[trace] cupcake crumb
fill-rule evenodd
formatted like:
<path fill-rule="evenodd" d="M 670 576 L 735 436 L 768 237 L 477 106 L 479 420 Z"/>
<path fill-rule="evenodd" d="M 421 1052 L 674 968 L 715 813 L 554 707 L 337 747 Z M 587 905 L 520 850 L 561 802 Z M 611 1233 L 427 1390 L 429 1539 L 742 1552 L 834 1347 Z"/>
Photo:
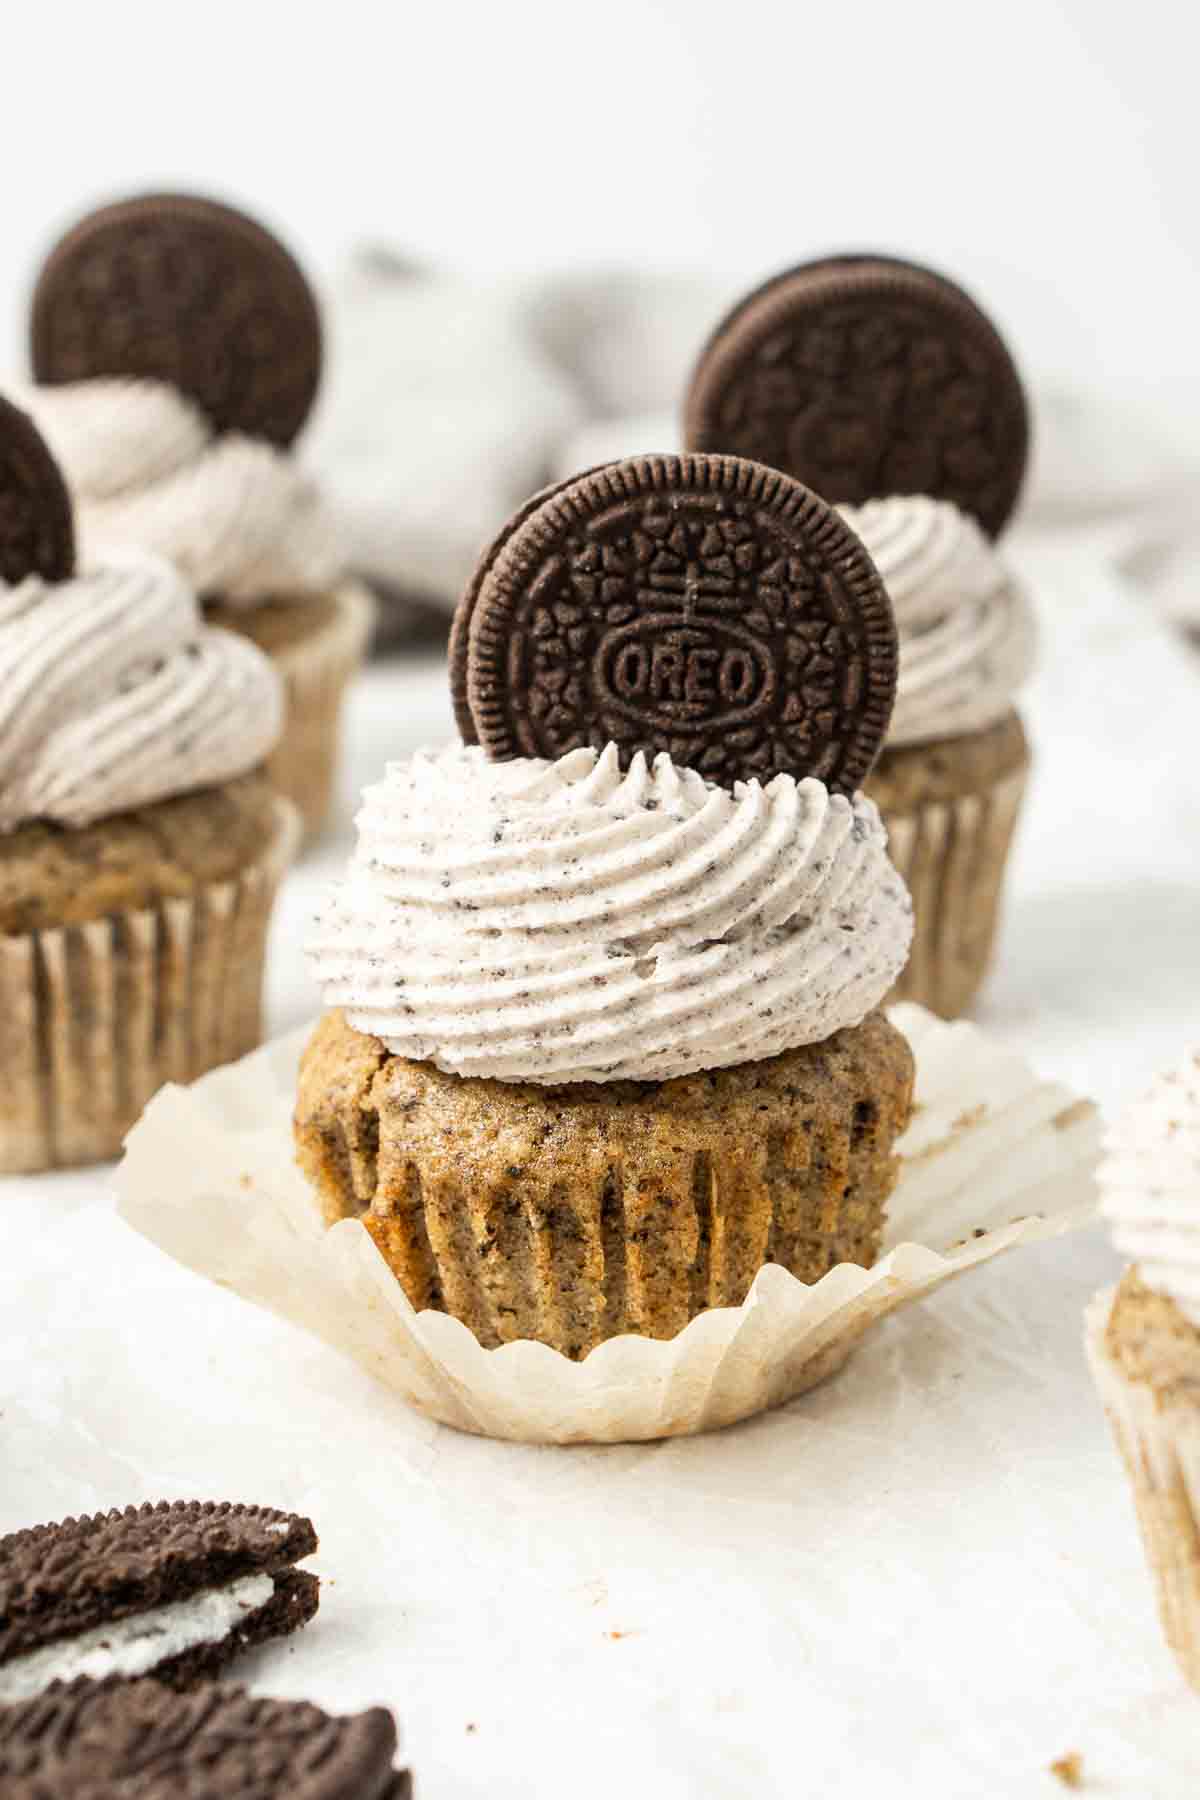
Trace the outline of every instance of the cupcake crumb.
<path fill-rule="evenodd" d="M 1074 1790 L 1082 1789 L 1083 1783 L 1083 1759 L 1079 1752 L 1071 1751 L 1049 1764 L 1049 1770 L 1064 1786 Z"/>

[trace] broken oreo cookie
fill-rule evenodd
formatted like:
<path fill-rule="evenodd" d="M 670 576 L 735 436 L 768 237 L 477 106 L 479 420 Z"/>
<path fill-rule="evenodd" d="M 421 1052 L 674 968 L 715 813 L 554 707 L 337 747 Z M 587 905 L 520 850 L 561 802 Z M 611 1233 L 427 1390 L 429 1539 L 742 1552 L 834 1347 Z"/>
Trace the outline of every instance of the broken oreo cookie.
<path fill-rule="evenodd" d="M 264 228 L 234 208 L 193 196 L 164 194 L 139 197 L 98 209 L 77 223 L 50 252 L 35 287 L 31 315 L 31 348 L 35 379 L 50 384 L 104 377 L 156 379 L 170 384 L 198 403 L 218 431 L 240 431 L 284 447 L 294 439 L 310 412 L 321 375 L 321 329 L 316 301 L 304 274 L 290 253 Z"/>
<path fill-rule="evenodd" d="M 151 1675 L 180 1689 L 215 1675 L 238 1651 L 301 1627 L 318 1610 L 318 1577 L 293 1565 L 317 1550 L 316 1534 L 309 1519 L 263 1507 L 191 1502 L 144 1505 L 19 1531 L 0 1539 L 0 1704 L 27 1699 L 61 1679 Z"/>
<path fill-rule="evenodd" d="M 735 457 L 650 456 L 604 465 L 537 496 L 496 540 L 461 603 L 454 636 L 455 696 L 463 731 L 497 761 L 520 756 L 556 758 L 576 747 L 616 742 L 624 764 L 637 752 L 661 752 L 723 784 L 782 773 L 820 778 L 831 790 L 850 794 L 862 784 L 886 733 L 895 689 L 898 647 L 890 605 L 870 556 L 836 511 L 786 475 Z"/>
<path fill-rule="evenodd" d="M 884 256 L 866 254 L 824 258 L 777 275 L 743 299 L 713 332 L 696 365 L 685 402 L 684 441 L 690 450 L 729 452 L 785 470 L 833 503 L 860 503 L 878 496 L 920 493 L 952 501 L 996 536 L 1015 508 L 1027 462 L 1029 430 L 1025 393 L 1010 353 L 989 319 L 958 285 L 925 268 Z"/>
<path fill-rule="evenodd" d="M 13 586 L 32 573 L 51 583 L 66 580 L 74 573 L 75 541 L 71 501 L 59 467 L 29 415 L 0 397 L 0 580 Z"/>

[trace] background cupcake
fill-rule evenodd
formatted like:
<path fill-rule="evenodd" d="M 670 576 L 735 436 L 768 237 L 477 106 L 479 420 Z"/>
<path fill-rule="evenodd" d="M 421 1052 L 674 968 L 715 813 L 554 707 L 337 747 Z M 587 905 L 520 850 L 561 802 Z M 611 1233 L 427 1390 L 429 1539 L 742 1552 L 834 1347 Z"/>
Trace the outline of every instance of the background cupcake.
<path fill-rule="evenodd" d="M 273 659 L 285 683 L 284 732 L 268 766 L 271 780 L 299 808 L 309 836 L 320 829 L 330 809 L 343 690 L 365 654 L 373 614 L 369 595 L 343 573 L 338 535 L 313 483 L 287 451 L 312 406 L 319 379 L 321 344 L 316 302 L 300 269 L 280 244 L 253 221 L 222 205 L 181 196 L 153 196 L 121 203 L 91 214 L 68 232 L 47 258 L 35 291 L 30 325 L 36 387 L 24 398 L 63 467 L 77 506 L 81 563 L 86 567 L 116 547 L 145 548 L 172 560 L 202 599 L 210 619 L 252 640 Z"/>
<path fill-rule="evenodd" d="M 1120 1116 L 1109 1134 L 1107 1159 L 1101 1168 L 1102 1209 L 1112 1224 L 1115 1245 L 1132 1259 L 1117 1289 L 1098 1295 L 1089 1313 L 1088 1352 L 1095 1379 L 1132 1484 L 1146 1553 L 1155 1580 L 1164 1631 L 1190 1684 L 1200 1690 L 1200 1052 L 1194 1052 Z"/>
<path fill-rule="evenodd" d="M 276 745 L 282 717 L 280 680 L 268 660 L 245 638 L 204 625 L 192 592 L 173 565 L 144 555 L 114 558 L 76 576 L 69 504 L 55 465 L 28 417 L 0 400 L 0 1068 L 0 1169 L 14 1173 L 113 1156 L 148 1099 L 165 1080 L 186 1081 L 258 1044 L 265 938 L 274 892 L 296 842 L 295 812 L 256 770 Z"/>
<path fill-rule="evenodd" d="M 812 1282 L 838 1262 L 874 1260 L 910 1100 L 913 1058 L 903 1037 L 875 1010 L 904 964 L 912 910 L 873 804 L 855 791 L 887 725 L 896 648 L 886 597 L 866 553 L 831 510 L 786 477 L 731 458 L 649 458 L 592 471 L 520 512 L 483 561 L 455 633 L 470 719 L 483 742 L 398 763 L 366 797 L 355 858 L 322 910 L 312 947 L 315 972 L 331 1007 L 303 1058 L 296 1116 L 297 1149 L 329 1219 L 360 1216 L 414 1304 L 453 1312 L 487 1345 L 533 1336 L 575 1357 L 622 1331 L 669 1338 L 705 1307 L 740 1303 L 765 1262 Z"/>
<path fill-rule="evenodd" d="M 912 956 L 896 992 L 952 1018 L 969 1007 L 986 972 L 995 936 L 1004 871 L 1030 762 L 1028 746 L 1012 701 L 1032 662 L 1034 639 L 1028 599 L 987 541 L 1001 531 L 1017 502 L 1028 455 L 1028 419 L 1023 389 L 1011 357 L 989 320 L 960 288 L 933 272 L 886 257 L 859 255 L 823 259 L 783 273 L 747 296 L 714 331 L 697 362 L 685 401 L 685 440 L 692 449 L 736 451 L 787 471 L 842 508 L 875 559 L 894 603 L 901 646 L 898 696 L 891 731 L 869 786 L 887 823 L 892 853 L 912 892 L 917 923 Z"/>

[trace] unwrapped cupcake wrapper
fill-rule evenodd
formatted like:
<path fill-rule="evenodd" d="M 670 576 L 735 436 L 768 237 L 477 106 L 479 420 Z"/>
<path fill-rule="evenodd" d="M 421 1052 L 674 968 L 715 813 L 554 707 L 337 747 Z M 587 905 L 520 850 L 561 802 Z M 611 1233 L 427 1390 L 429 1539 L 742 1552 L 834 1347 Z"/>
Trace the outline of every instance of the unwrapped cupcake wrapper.
<path fill-rule="evenodd" d="M 912 1000 L 951 1020 L 968 1009 L 988 970 L 997 928 L 1007 859 L 1028 778 L 1029 754 L 1023 764 L 984 789 L 946 801 L 928 802 L 905 814 L 883 809 L 890 857 L 904 878 L 914 901 L 915 934 L 909 960 L 893 991 L 891 1000 Z"/>
<path fill-rule="evenodd" d="M 1192 1407 L 1163 1404 L 1150 1385 L 1130 1380 L 1110 1354 L 1105 1336 L 1115 1292 L 1111 1289 L 1098 1294 L 1086 1313 L 1086 1348 L 1095 1382 L 1131 1481 L 1145 1552 L 1156 1584 L 1159 1610 L 1165 1635 L 1190 1685 L 1200 1691 L 1200 1414 Z"/>
<path fill-rule="evenodd" d="M 285 694 L 285 723 L 281 740 L 266 765 L 271 784 L 299 810 L 306 842 L 318 835 L 327 822 L 332 805 L 340 739 L 342 704 L 348 683 L 364 661 L 375 617 L 375 603 L 367 590 L 355 581 L 342 582 L 335 594 L 336 614 L 329 624 L 309 638 L 270 654 L 283 678 Z"/>
<path fill-rule="evenodd" d="M 628 1336 L 608 1340 L 578 1362 L 532 1340 L 485 1350 L 461 1322 L 438 1311 L 415 1312 L 360 1222 L 346 1219 L 325 1232 L 314 1195 L 295 1164 L 291 1128 L 298 1064 L 310 1027 L 184 1090 L 170 1087 L 157 1097 L 130 1138 L 117 1181 L 123 1218 L 177 1261 L 306 1329 L 353 1358 L 424 1414 L 460 1429 L 527 1443 L 643 1441 L 721 1427 L 789 1400 L 836 1371 L 876 1320 L 1008 1248 L 1075 1228 L 1092 1216 L 1099 1133 L 1094 1109 L 1059 1087 L 1039 1081 L 1022 1061 L 967 1024 L 948 1026 L 915 1006 L 899 1006 L 891 1016 L 912 1043 L 917 1065 L 915 1118 L 899 1145 L 903 1168 L 890 1205 L 882 1259 L 870 1270 L 845 1262 L 808 1287 L 774 1264 L 760 1271 L 744 1304 L 702 1312 L 670 1341 Z"/>
<path fill-rule="evenodd" d="M 231 880 L 205 885 L 189 897 L 163 899 L 151 908 L 123 911 L 95 921 L 0 938 L 0 1063 L 5 1075 L 0 1109 L 0 1172 L 14 1173 L 90 1163 L 118 1156 L 125 1135 L 163 1083 L 190 1081 L 261 1043 L 261 997 L 267 931 L 276 890 L 298 844 L 299 828 L 293 807 L 279 800 L 275 833 L 260 859 Z"/>

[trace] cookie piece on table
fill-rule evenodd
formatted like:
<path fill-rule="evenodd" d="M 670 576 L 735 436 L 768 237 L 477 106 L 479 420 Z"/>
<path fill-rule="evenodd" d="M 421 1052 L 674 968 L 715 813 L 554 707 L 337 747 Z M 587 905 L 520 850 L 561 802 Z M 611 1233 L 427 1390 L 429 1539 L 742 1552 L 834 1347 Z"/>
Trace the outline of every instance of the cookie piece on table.
<path fill-rule="evenodd" d="M 318 1607 L 318 1577 L 293 1565 L 317 1550 L 316 1534 L 309 1519 L 264 1507 L 194 1502 L 163 1502 L 31 1528 L 0 1538 L 0 1703 L 17 1703 L 74 1677 L 139 1676 L 150 1674 L 180 1690 L 217 1674 L 240 1650 L 297 1629 L 313 1616 Z"/>
<path fill-rule="evenodd" d="M 886 732 L 895 692 L 898 648 L 890 604 L 871 558 L 833 508 L 783 473 L 736 457 L 642 456 L 604 465 L 544 491 L 518 512 L 484 555 L 458 609 L 450 648 L 452 692 L 461 733 L 498 761 L 520 756 L 556 758 L 575 748 L 616 743 L 624 765 L 638 752 L 662 753 L 728 787 L 740 779 L 815 776 L 836 792 L 853 793 L 865 779 Z"/>
<path fill-rule="evenodd" d="M 166 381 L 195 401 L 218 431 L 240 431 L 284 447 L 294 439 L 311 411 L 320 379 L 322 344 L 320 318 L 313 291 L 295 259 L 271 233 L 235 208 L 191 195 L 150 194 L 95 210 L 73 226 L 49 253 L 37 281 L 31 308 L 31 351 L 35 379 L 50 384 L 112 376 Z"/>
<path fill-rule="evenodd" d="M 394 1767 L 398 1735 L 391 1715 L 381 1707 L 350 1716 L 333 1716 L 308 1703 L 251 1697 L 242 1689 L 215 1682 L 183 1696 L 152 1680 L 109 1679 L 58 1684 L 35 1699 L 0 1711 L 0 1790 L 7 1800 L 166 1800 L 185 1795 L 188 1800 L 410 1800 L 410 1776 Z"/>
<path fill-rule="evenodd" d="M 717 326 L 698 358 L 684 402 L 684 444 L 690 450 L 738 454 L 786 471 L 832 502 L 860 504 L 871 498 L 917 492 L 952 501 L 995 536 L 1009 519 L 1020 493 L 1029 447 L 1028 407 L 1014 359 L 993 324 L 962 287 L 929 269 L 880 254 L 825 257 L 779 274 L 746 296 Z"/>

